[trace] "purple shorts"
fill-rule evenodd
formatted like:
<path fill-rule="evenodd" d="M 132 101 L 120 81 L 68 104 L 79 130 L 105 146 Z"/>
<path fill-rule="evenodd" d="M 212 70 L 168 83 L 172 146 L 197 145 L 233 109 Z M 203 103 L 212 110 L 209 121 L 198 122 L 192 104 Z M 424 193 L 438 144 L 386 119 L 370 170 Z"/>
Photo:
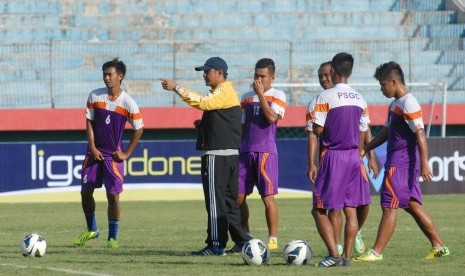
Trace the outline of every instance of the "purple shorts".
<path fill-rule="evenodd" d="M 367 201 L 367 194 L 369 197 L 369 186 L 363 180 L 362 171 L 364 168 L 358 153 L 358 149 L 352 149 L 348 150 L 326 150 L 322 155 L 320 159 L 320 167 L 313 188 L 313 208 L 318 209 L 342 209 L 345 207 L 355 207 L 368 204 L 372 201 Z"/>
<path fill-rule="evenodd" d="M 248 195 L 252 193 L 255 185 L 258 191 L 261 196 L 275 195 L 278 194 L 278 156 L 277 154 L 258 152 L 241 152 L 239 159 L 239 184 L 238 191 L 239 195 Z"/>
<path fill-rule="evenodd" d="M 382 207 L 394 209 L 401 208 L 407 208 L 411 199 L 415 200 L 421 204 L 422 202 L 422 194 L 418 178 L 419 170 L 417 169 L 412 170 L 407 168 L 401 168 L 393 166 L 386 169 L 382 184 L 380 202 Z"/>
<path fill-rule="evenodd" d="M 81 191 L 87 191 L 102 187 L 104 182 L 107 193 L 116 195 L 121 193 L 123 189 L 124 162 L 117 162 L 111 159 L 106 159 L 103 161 L 95 161 L 87 154 L 82 166 L 81 179 Z"/>

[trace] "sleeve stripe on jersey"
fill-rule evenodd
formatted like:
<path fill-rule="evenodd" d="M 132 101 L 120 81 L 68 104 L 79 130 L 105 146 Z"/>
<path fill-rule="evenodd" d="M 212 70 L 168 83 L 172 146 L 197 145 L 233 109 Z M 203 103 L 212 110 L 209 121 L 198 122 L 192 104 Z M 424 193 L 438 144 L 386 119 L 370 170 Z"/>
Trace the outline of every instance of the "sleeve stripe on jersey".
<path fill-rule="evenodd" d="M 310 112 L 308 113 L 306 113 L 306 121 L 312 121 L 313 119 L 314 118 L 312 113 Z"/>
<path fill-rule="evenodd" d="M 271 96 L 267 96 L 265 97 L 266 101 L 274 103 L 278 105 L 283 108 L 287 107 L 286 106 L 286 102 L 285 102 L 278 98 Z"/>
<path fill-rule="evenodd" d="M 244 99 L 241 103 L 241 108 L 244 109 L 246 105 L 252 102 L 253 102 L 253 97 L 251 97 Z"/>
<path fill-rule="evenodd" d="M 128 110 L 123 108 L 119 106 L 117 106 L 115 112 L 122 115 L 126 117 L 128 117 L 132 119 L 137 120 L 142 118 L 140 113 L 130 113 Z"/>
<path fill-rule="evenodd" d="M 327 112 L 325 113 L 329 112 L 329 105 L 328 103 L 320 104 L 316 103 L 318 104 L 315 104 L 315 112 Z"/>
<path fill-rule="evenodd" d="M 422 118 L 422 111 L 420 110 L 417 111 L 412 113 L 406 113 L 404 114 L 404 118 L 407 120 L 413 120 L 417 119 Z"/>

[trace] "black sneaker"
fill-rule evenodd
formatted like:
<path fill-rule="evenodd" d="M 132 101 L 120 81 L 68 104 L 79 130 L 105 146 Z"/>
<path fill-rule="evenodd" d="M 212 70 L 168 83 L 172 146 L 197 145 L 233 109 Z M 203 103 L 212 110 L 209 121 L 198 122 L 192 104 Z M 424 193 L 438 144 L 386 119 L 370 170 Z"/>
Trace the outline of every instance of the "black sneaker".
<path fill-rule="evenodd" d="M 342 262 L 342 257 L 335 258 L 330 256 L 328 256 L 316 264 L 314 265 L 317 267 L 322 268 L 333 267 L 342 266 L 343 260 Z"/>
<path fill-rule="evenodd" d="M 347 259 L 342 258 L 342 263 L 341 261 L 340 266 L 349 267 L 350 265 L 350 261 L 351 260 Z"/>
<path fill-rule="evenodd" d="M 242 251 L 243 245 L 240 245 L 236 243 L 231 249 L 225 251 L 226 254 L 240 254 Z"/>
<path fill-rule="evenodd" d="M 224 249 L 217 248 L 213 248 L 206 246 L 208 247 L 203 248 L 202 250 L 196 251 L 191 252 L 191 255 L 200 256 L 225 256 L 226 254 Z"/>

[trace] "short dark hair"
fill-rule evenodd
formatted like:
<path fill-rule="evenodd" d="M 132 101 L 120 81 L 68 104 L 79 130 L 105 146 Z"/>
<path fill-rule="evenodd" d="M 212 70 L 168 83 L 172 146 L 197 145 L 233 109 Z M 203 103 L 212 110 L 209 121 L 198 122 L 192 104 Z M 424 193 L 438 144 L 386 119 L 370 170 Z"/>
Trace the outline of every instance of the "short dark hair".
<path fill-rule="evenodd" d="M 126 73 L 126 65 L 121 61 L 117 58 L 114 58 L 113 60 L 105 62 L 102 67 L 102 71 L 104 71 L 109 68 L 114 67 L 117 72 L 118 73 L 123 75 L 123 79 Z"/>
<path fill-rule="evenodd" d="M 270 74 L 273 75 L 275 74 L 275 64 L 273 60 L 269 58 L 263 58 L 259 60 L 258 60 L 255 66 L 256 69 L 260 68 L 268 68 Z"/>
<path fill-rule="evenodd" d="M 336 74 L 347 78 L 351 75 L 353 67 L 354 61 L 354 59 L 352 55 L 344 52 L 342 52 L 337 54 L 332 58 L 331 65 Z"/>
<path fill-rule="evenodd" d="M 319 70 L 324 67 L 329 65 L 330 67 L 331 65 L 331 61 L 329 61 L 321 63 L 318 69 Z"/>
<path fill-rule="evenodd" d="M 401 83 L 405 85 L 404 74 L 402 69 L 400 65 L 393 61 L 389 61 L 391 62 L 381 64 L 377 67 L 373 77 L 379 81 L 385 80 L 387 78 L 392 75 L 397 76 L 401 82 Z"/>

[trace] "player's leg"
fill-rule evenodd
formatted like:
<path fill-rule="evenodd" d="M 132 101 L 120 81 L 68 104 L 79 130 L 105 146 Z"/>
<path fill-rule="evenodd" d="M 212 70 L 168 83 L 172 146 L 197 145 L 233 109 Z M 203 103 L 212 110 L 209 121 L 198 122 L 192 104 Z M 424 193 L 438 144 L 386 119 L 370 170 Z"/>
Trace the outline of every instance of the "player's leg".
<path fill-rule="evenodd" d="M 379 261 L 383 260 L 382 253 L 387 244 L 395 231 L 397 218 L 397 208 L 403 204 L 408 204 L 408 200 L 406 203 L 404 198 L 408 197 L 408 189 L 403 188 L 405 182 L 402 175 L 404 173 L 398 171 L 394 166 L 385 171 L 381 191 L 380 190 L 381 197 L 382 217 L 378 229 L 376 241 L 372 249 L 359 257 L 354 258 L 355 261 Z"/>
<path fill-rule="evenodd" d="M 432 259 L 438 257 L 446 256 L 450 254 L 448 249 L 442 242 L 434 224 L 433 220 L 431 216 L 423 207 L 420 203 L 415 200 L 410 200 L 409 207 L 405 209 L 415 220 L 417 224 L 431 243 L 432 247 L 431 251 L 427 254 L 426 259 Z"/>
<path fill-rule="evenodd" d="M 120 207 L 119 194 L 113 194 L 107 193 L 108 209 L 107 208 L 108 223 L 109 231 L 107 241 L 107 246 L 111 248 L 118 248 L 119 246 L 117 239 L 119 229 L 120 219 Z"/>
<path fill-rule="evenodd" d="M 358 225 L 359 228 L 356 237 L 354 245 L 354 252 L 360 254 L 364 253 L 365 251 L 365 246 L 362 237 L 362 228 L 368 216 L 369 210 L 369 205 L 361 205 L 363 206 L 358 206 L 356 209 Z"/>
<path fill-rule="evenodd" d="M 325 209 L 317 209 L 313 208 L 312 212 L 318 232 L 320 235 L 328 250 L 330 256 L 335 257 L 339 257 L 339 254 L 337 250 L 336 243 L 334 236 L 334 231 Z"/>
<path fill-rule="evenodd" d="M 328 217 L 333 227 L 335 239 L 336 242 L 339 255 L 343 254 L 343 249 L 344 249 L 341 242 L 341 238 L 343 223 L 342 212 L 339 208 L 338 210 L 328 210 Z"/>
<path fill-rule="evenodd" d="M 237 202 L 241 213 L 242 223 L 247 232 L 250 236 L 249 217 L 249 210 L 248 205 L 246 200 L 247 196 L 252 193 L 257 178 L 256 169 L 256 164 L 254 156 L 254 153 L 242 152 L 239 156 L 239 164 L 238 187 L 238 198 Z"/>
<path fill-rule="evenodd" d="M 265 152 L 256 154 L 256 166 L 255 170 L 257 173 L 257 188 L 265 207 L 265 216 L 269 235 L 268 246 L 271 250 L 278 249 L 278 208 L 275 199 L 275 195 L 278 194 L 278 177 L 279 179 L 278 170 L 278 155 L 276 154 Z"/>
<path fill-rule="evenodd" d="M 316 264 L 319 267 L 330 267 L 337 266 L 341 265 L 342 260 L 337 249 L 333 228 L 329 219 L 327 215 L 327 209 L 318 209 L 314 207 L 312 211 L 312 214 L 314 218 L 317 229 L 319 234 L 326 246 L 330 255 L 326 257 L 321 261 Z"/>
<path fill-rule="evenodd" d="M 356 208 L 352 207 L 345 207 L 344 212 L 346 219 L 344 231 L 344 251 L 342 255 L 342 257 L 344 261 L 344 265 L 348 266 L 350 261 L 351 252 L 352 252 L 355 240 L 359 227 L 358 228 L 357 215 Z"/>
<path fill-rule="evenodd" d="M 117 241 L 120 222 L 120 206 L 119 195 L 123 190 L 123 184 L 124 162 L 116 162 L 112 160 L 105 160 L 104 179 L 106 191 L 106 195 L 108 204 L 107 210 L 107 214 L 109 231 L 107 241 L 107 246 L 111 248 L 118 248 L 119 246 Z"/>
<path fill-rule="evenodd" d="M 396 227 L 397 215 L 397 209 L 391 208 L 382 208 L 382 216 L 381 221 L 379 225 L 378 230 L 376 241 L 372 249 L 366 253 L 358 257 L 353 258 L 356 261 L 379 261 L 383 260 L 382 253 L 387 244 L 394 233 Z"/>
<path fill-rule="evenodd" d="M 97 162 L 92 161 L 91 156 L 86 156 L 82 166 L 83 168 L 81 174 L 81 203 L 83 212 L 85 216 L 86 222 L 86 228 L 79 236 L 74 239 L 73 244 L 77 246 L 81 246 L 85 244 L 90 239 L 98 238 L 99 234 L 95 213 L 95 201 L 93 195 L 94 189 L 102 186 L 103 180 L 101 170 L 101 164 Z"/>
<path fill-rule="evenodd" d="M 270 195 L 262 197 L 262 200 L 265 206 L 265 215 L 267 223 L 268 230 L 269 236 L 268 247 L 272 250 L 277 249 L 278 247 L 277 235 L 278 229 L 277 231 L 278 225 L 278 210 L 277 205 L 274 198 L 274 195 Z"/>

